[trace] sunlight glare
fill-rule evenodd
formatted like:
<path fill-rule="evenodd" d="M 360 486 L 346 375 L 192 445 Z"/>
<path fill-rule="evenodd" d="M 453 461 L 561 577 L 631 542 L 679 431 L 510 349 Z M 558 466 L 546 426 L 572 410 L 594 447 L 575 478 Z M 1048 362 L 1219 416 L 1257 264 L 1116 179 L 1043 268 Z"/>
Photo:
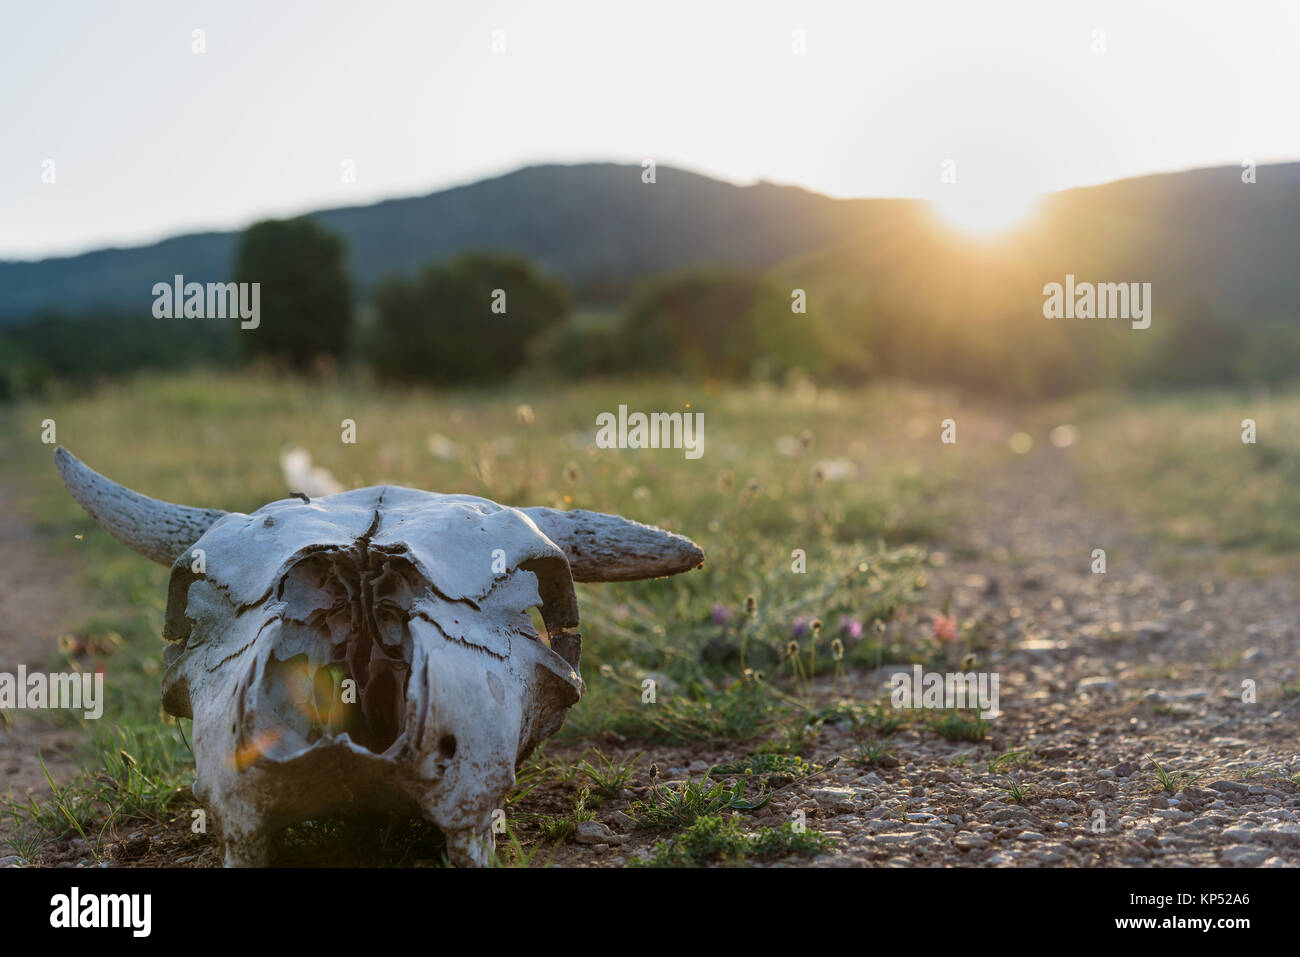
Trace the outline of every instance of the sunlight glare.
<path fill-rule="evenodd" d="M 982 190 L 949 188 L 941 191 L 930 201 L 936 216 L 952 228 L 969 234 L 988 235 L 1005 231 L 1019 225 L 1028 218 L 1038 203 L 1039 195 L 1022 190 L 1010 189 L 986 189 Z"/>

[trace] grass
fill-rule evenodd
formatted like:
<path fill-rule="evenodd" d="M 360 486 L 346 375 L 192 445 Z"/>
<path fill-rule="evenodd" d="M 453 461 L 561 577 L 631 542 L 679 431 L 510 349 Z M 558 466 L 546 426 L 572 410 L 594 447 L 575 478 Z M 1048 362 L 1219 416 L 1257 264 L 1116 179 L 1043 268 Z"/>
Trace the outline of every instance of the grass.
<path fill-rule="evenodd" d="M 611 797 L 624 788 L 631 778 L 637 764 L 644 755 L 638 754 L 622 761 L 608 758 L 596 748 L 595 753 L 595 764 L 586 760 L 586 751 L 576 766 L 578 772 L 589 779 L 602 797 Z"/>
<path fill-rule="evenodd" d="M 1207 772 L 1177 771 L 1171 771 L 1162 766 L 1151 757 L 1147 756 L 1155 770 L 1155 776 L 1158 790 L 1172 793 L 1191 786 L 1206 776 Z"/>
<path fill-rule="evenodd" d="M 1141 529 L 1177 547 L 1176 554 L 1187 565 L 1204 569 L 1207 549 L 1223 550 L 1230 570 L 1262 573 L 1287 567 L 1300 547 L 1300 392 L 1248 395 L 1207 390 L 1188 394 L 1091 398 L 1076 403 L 1078 413 L 1088 409 L 1075 454 L 1093 494 L 1124 510 Z M 1243 442 L 1243 420 L 1256 421 L 1255 442 Z"/>
<path fill-rule="evenodd" d="M 1033 754 L 1032 750 L 1027 749 L 1017 750 L 1013 749 L 990 757 L 987 763 L 988 774 L 998 774 L 1012 767 L 1018 768 L 1027 766 L 1031 761 Z"/>
<path fill-rule="evenodd" d="M 690 867 L 716 863 L 737 867 L 752 859 L 768 859 L 798 855 L 815 856 L 834 846 L 836 842 L 820 832 L 807 829 L 796 829 L 792 822 L 777 828 L 763 827 L 752 833 L 746 833 L 738 816 L 707 815 L 699 817 L 674 837 L 657 842 L 641 865 L 653 867 Z"/>
<path fill-rule="evenodd" d="M 665 581 L 578 585 L 587 694 L 569 716 L 559 744 L 609 732 L 645 744 L 749 745 L 796 756 L 819 729 L 807 705 L 812 680 L 889 660 L 927 660 L 933 649 L 891 624 L 925 595 L 925 541 L 941 532 L 954 513 L 942 491 L 991 451 L 981 413 L 948 395 L 888 384 L 846 392 L 765 386 L 731 388 L 663 381 L 565 385 L 516 383 L 491 391 L 379 390 L 362 380 L 305 381 L 264 374 L 201 373 L 146 375 L 75 394 L 53 395 L 0 409 L 0 450 L 4 486 L 22 493 L 43 543 L 80 571 L 82 619 L 46 665 L 55 670 L 105 669 L 107 701 L 100 722 L 60 716 L 86 740 L 91 758 L 76 784 L 8 810 L 24 821 L 23 847 L 66 837 L 74 820 L 94 843 L 138 824 L 186 824 L 193 809 L 190 723 L 165 717 L 159 707 L 167 569 L 134 555 L 99 530 L 59 484 L 38 424 L 53 418 L 58 441 L 96 470 L 155 498 L 249 512 L 287 494 L 277 461 L 285 445 L 300 445 L 347 487 L 384 483 L 482 495 L 501 502 L 616 512 L 689 535 L 706 550 L 705 568 Z M 592 439 L 596 413 L 616 408 L 683 409 L 705 413 L 705 455 L 689 461 L 677 450 L 597 450 Z M 627 784 L 636 762 L 610 762 L 598 753 L 567 764 L 568 783 L 583 779 L 598 798 Z M 437 850 L 379 820 L 351 824 L 403 861 Z M 561 779 L 557 769 L 530 763 L 509 802 L 517 815 L 530 790 Z M 968 425 L 961 454 L 938 443 L 938 421 L 959 411 Z M 860 719 L 886 735 L 907 719 L 888 710 L 864 711 Z M 804 636 L 794 661 L 784 651 L 803 621 L 825 622 L 816 636 Z M 328 828 L 323 825 L 289 836 L 307 851 Z M 851 463 L 854 479 L 829 480 L 828 459 Z M 781 435 L 804 436 L 793 456 L 775 452 Z M 356 444 L 341 442 L 342 420 L 356 421 Z M 851 637 L 841 622 L 860 622 L 860 637 Z M 791 560 L 796 548 L 806 555 L 801 570 Z"/>
<path fill-rule="evenodd" d="M 929 725 L 931 730 L 948 740 L 978 742 L 984 740 L 992 726 L 990 722 L 982 718 L 975 712 L 966 713 L 952 709 L 933 719 Z"/>
<path fill-rule="evenodd" d="M 554 844 L 561 844 L 573 838 L 578 824 L 595 820 L 595 814 L 587 805 L 592 798 L 590 787 L 582 787 L 573 800 L 572 810 L 567 814 L 542 817 L 537 820 L 539 832 L 544 840 Z"/>
<path fill-rule="evenodd" d="M 1006 785 L 994 785 L 1000 790 L 1004 791 L 1007 795 L 1009 800 L 1015 803 L 1022 803 L 1028 799 L 1029 793 L 1033 786 L 1029 784 L 1024 784 L 1018 779 L 1014 777 L 1009 777 Z"/>
<path fill-rule="evenodd" d="M 635 801 L 629 806 L 628 813 L 640 828 L 651 830 L 671 830 L 686 827 L 701 817 L 715 815 L 728 811 L 750 811 L 762 809 L 771 799 L 762 789 L 756 801 L 744 798 L 747 781 L 742 777 L 732 785 L 710 780 L 710 775 L 706 773 L 701 780 L 686 780 L 673 785 L 661 786 L 653 783 L 647 799 Z"/>
<path fill-rule="evenodd" d="M 867 741 L 859 740 L 854 742 L 857 750 L 856 756 L 849 759 L 853 765 L 864 768 L 882 765 L 892 752 L 885 743 L 877 741 Z"/>
<path fill-rule="evenodd" d="M 817 775 L 832 765 L 813 764 L 796 755 L 769 752 L 752 754 L 742 760 L 714 767 L 711 772 L 720 776 L 745 775 L 761 779 L 768 788 L 776 788 Z"/>

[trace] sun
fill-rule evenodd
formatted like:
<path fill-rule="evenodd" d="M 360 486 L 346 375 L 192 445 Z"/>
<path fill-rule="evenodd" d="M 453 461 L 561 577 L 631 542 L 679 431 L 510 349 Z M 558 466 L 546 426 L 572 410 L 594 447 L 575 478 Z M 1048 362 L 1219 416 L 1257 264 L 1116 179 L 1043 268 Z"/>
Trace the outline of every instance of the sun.
<path fill-rule="evenodd" d="M 985 190 L 959 187 L 954 183 L 950 188 L 942 189 L 930 202 L 937 216 L 949 226 L 961 232 L 979 236 L 990 236 L 1009 230 L 1023 223 L 1034 211 L 1040 198 L 1038 194 L 1016 189 Z"/>

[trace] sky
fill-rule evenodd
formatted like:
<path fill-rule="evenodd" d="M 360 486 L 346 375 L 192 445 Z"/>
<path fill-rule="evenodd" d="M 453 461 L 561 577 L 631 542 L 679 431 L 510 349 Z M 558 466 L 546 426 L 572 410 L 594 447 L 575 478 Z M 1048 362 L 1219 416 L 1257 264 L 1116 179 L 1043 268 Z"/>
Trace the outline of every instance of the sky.
<path fill-rule="evenodd" d="M 769 179 L 839 196 L 913 196 L 941 200 L 955 188 L 980 205 L 1020 205 L 1032 194 L 1137 175 L 1213 165 L 1300 160 L 1300 0 L 1236 0 L 1220 2 L 875 2 L 711 2 L 359 0 L 175 2 L 49 0 L 9 5 L 0 28 L 0 259 L 29 259 L 153 241 L 183 232 L 241 227 L 259 218 L 421 194 L 541 162 L 616 161 L 676 165 L 740 184 Z"/>

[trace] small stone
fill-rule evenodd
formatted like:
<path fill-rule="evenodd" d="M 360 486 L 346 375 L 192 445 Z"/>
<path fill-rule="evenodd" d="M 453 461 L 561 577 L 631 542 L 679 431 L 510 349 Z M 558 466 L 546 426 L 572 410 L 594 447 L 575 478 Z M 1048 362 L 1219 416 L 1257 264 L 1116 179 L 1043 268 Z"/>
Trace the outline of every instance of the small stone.
<path fill-rule="evenodd" d="M 1128 777 L 1136 773 L 1139 769 L 1136 763 L 1129 761 L 1123 761 L 1116 765 L 1113 770 L 1116 777 Z"/>
<path fill-rule="evenodd" d="M 1141 641 L 1161 640 L 1168 636 L 1170 632 L 1170 627 L 1167 623 L 1161 622 L 1151 622 L 1143 624 L 1136 629 L 1136 637 Z"/>
<path fill-rule="evenodd" d="M 1222 862 L 1244 867 L 1257 867 L 1265 863 L 1269 856 L 1268 851 L 1248 845 L 1237 845 L 1225 851 L 1222 856 Z"/>
<path fill-rule="evenodd" d="M 1092 676 L 1079 681 L 1076 686 L 1076 691 L 1085 692 L 1113 691 L 1118 690 L 1119 686 L 1115 680 L 1102 676 Z"/>
<path fill-rule="evenodd" d="M 586 821 L 577 823 L 574 838 L 576 843 L 585 845 L 608 844 L 622 843 L 625 838 L 619 835 L 615 835 L 605 824 L 597 821 Z"/>
<path fill-rule="evenodd" d="M 621 827 L 628 829 L 633 828 L 637 826 L 637 821 L 631 816 L 622 811 L 616 811 L 612 816 L 615 823 Z"/>
<path fill-rule="evenodd" d="M 979 835 L 972 832 L 963 832 L 956 835 L 953 839 L 953 846 L 960 850 L 966 851 L 985 848 L 989 846 L 990 842 Z"/>

